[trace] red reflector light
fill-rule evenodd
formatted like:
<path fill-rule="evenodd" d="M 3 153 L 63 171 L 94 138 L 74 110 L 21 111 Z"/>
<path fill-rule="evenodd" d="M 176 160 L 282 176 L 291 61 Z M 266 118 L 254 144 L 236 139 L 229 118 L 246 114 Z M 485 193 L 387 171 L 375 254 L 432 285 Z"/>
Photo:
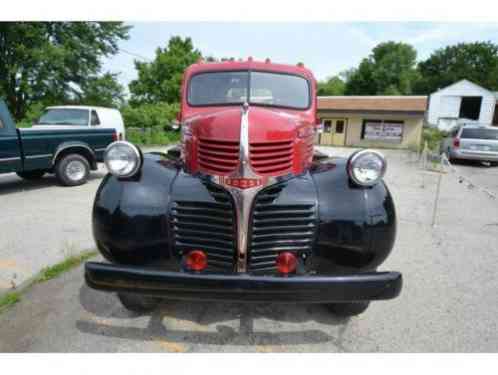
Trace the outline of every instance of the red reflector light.
<path fill-rule="evenodd" d="M 460 140 L 457 138 L 455 138 L 453 142 L 454 147 L 457 147 L 457 149 L 460 145 Z"/>
<path fill-rule="evenodd" d="M 115 132 L 113 132 L 112 135 L 112 139 L 113 141 L 117 141 L 118 139 L 117 133 Z"/>
<path fill-rule="evenodd" d="M 207 266 L 207 257 L 205 253 L 203 251 L 199 250 L 193 250 L 188 253 L 186 257 L 186 263 L 185 261 L 186 267 L 190 270 L 197 271 L 201 271 L 205 269 Z"/>
<path fill-rule="evenodd" d="M 295 271 L 297 267 L 297 260 L 296 256 L 292 253 L 288 252 L 284 252 L 279 254 L 276 260 L 276 264 L 278 272 L 283 274 L 287 274 L 291 273 Z"/>

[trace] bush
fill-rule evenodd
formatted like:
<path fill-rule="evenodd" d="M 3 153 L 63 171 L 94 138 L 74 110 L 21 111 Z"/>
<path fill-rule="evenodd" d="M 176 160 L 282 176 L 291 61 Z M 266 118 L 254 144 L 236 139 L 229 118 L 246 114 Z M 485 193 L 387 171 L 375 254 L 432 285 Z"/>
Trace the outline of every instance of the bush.
<path fill-rule="evenodd" d="M 447 132 L 439 130 L 440 129 L 429 127 L 424 127 L 422 136 L 422 140 L 421 151 L 427 141 L 429 149 L 439 153 L 440 146 L 441 142 L 448 134 Z"/>
<path fill-rule="evenodd" d="M 166 130 L 171 128 L 171 124 L 174 120 L 179 110 L 179 105 L 176 103 L 172 104 L 166 103 L 158 103 L 154 104 L 144 104 L 134 107 L 127 105 L 121 108 L 121 111 L 126 128 L 139 128 L 143 129 L 160 127 Z"/>
<path fill-rule="evenodd" d="M 30 106 L 27 111 L 25 116 L 21 121 L 17 122 L 16 126 L 19 128 L 26 128 L 31 127 L 33 122 L 39 119 L 42 114 L 44 110 L 45 106 L 43 103 L 39 102 Z"/>
<path fill-rule="evenodd" d="M 127 131 L 126 137 L 129 142 L 139 145 L 166 145 L 175 143 L 179 142 L 180 138 L 180 131 L 166 131 L 161 127 L 153 127 L 151 128 L 142 129 L 140 128 L 128 128 Z"/>

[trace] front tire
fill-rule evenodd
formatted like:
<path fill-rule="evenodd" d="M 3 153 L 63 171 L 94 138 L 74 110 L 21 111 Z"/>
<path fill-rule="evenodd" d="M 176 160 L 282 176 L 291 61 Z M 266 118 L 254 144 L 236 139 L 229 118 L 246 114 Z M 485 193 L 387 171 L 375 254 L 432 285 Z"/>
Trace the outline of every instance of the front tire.
<path fill-rule="evenodd" d="M 366 311 L 370 303 L 371 302 L 355 302 L 353 303 L 335 303 L 326 305 L 329 310 L 334 314 L 341 317 L 347 317 L 356 316 Z"/>
<path fill-rule="evenodd" d="M 16 174 L 20 177 L 27 180 L 38 180 L 40 179 L 45 175 L 46 171 L 42 170 L 32 170 L 34 171 L 29 171 L 17 172 Z"/>
<path fill-rule="evenodd" d="M 152 297 L 145 296 L 127 293 L 118 293 L 117 295 L 121 303 L 126 309 L 131 311 L 137 313 L 141 314 L 150 312 L 154 310 L 159 306 L 160 300 L 156 298 Z"/>
<path fill-rule="evenodd" d="M 90 171 L 90 167 L 89 163 L 87 159 L 81 155 L 77 154 L 70 154 L 61 158 L 56 164 L 55 169 L 55 173 L 58 180 L 61 185 L 66 186 L 76 186 L 81 185 L 87 182 Z"/>

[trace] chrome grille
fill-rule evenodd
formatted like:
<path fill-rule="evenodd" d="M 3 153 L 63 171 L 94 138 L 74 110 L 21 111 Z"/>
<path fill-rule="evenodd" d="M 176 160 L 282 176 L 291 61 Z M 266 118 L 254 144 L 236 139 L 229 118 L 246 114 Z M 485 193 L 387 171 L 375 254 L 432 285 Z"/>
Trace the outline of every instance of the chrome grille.
<path fill-rule="evenodd" d="M 276 204 L 275 201 L 283 188 L 283 184 L 265 189 L 256 198 L 252 219 L 252 227 L 250 239 L 249 260 L 248 268 L 252 272 L 267 272 L 276 270 L 275 263 L 277 257 L 280 252 L 287 251 L 295 253 L 298 257 L 311 255 L 312 247 L 315 236 L 317 215 L 315 204 Z"/>
<path fill-rule="evenodd" d="M 174 201 L 172 209 L 172 222 L 176 253 L 183 253 L 197 249 L 203 250 L 208 256 L 208 268 L 222 269 L 228 271 L 234 270 L 236 252 L 235 227 L 235 213 L 230 195 L 223 189 L 210 184 L 205 184 L 216 202 L 178 201 Z"/>

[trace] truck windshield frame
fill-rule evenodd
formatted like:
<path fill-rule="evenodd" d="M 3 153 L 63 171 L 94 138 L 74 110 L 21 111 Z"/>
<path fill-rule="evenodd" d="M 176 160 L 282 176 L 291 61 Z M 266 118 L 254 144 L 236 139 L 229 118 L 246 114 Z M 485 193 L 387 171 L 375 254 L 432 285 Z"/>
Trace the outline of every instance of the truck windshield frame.
<path fill-rule="evenodd" d="M 43 125 L 61 125 L 84 126 L 88 126 L 89 122 L 89 113 L 88 109 L 74 108 L 49 108 L 42 114 L 36 124 Z"/>
<path fill-rule="evenodd" d="M 215 71 L 205 71 L 196 73 L 191 76 L 188 83 L 187 92 L 187 102 L 189 106 L 194 107 L 227 106 L 240 105 L 246 102 L 252 105 L 258 106 L 273 107 L 297 110 L 308 110 L 311 106 L 311 85 L 308 79 L 302 75 L 284 72 L 280 72 L 263 70 L 219 70 Z M 233 87 L 226 86 L 222 87 L 222 91 L 217 93 L 220 98 L 220 93 L 224 97 L 232 90 L 238 89 L 242 91 L 239 95 L 240 100 L 218 100 L 193 100 L 193 88 L 195 85 L 195 80 L 202 76 L 206 77 L 210 75 L 213 78 L 219 77 L 227 79 L 226 75 L 233 75 L 232 80 L 236 79 L 240 81 Z M 264 78 L 276 78 L 274 84 L 280 80 L 279 84 L 275 85 L 272 92 L 271 86 L 264 87 Z M 273 97 L 261 99 L 261 95 L 254 95 L 255 86 L 260 93 L 266 91 Z M 207 90 L 204 94 L 202 99 L 210 98 L 216 94 L 213 90 Z M 295 95 L 296 89 L 302 91 L 297 94 L 302 97 L 293 103 L 291 98 Z M 275 94 L 290 94 L 291 96 L 275 98 Z M 282 87 L 281 83 L 287 83 L 289 86 L 294 84 L 294 88 L 286 87 Z M 213 87 L 208 84 L 202 83 L 197 87 Z M 282 77 L 290 77 L 292 80 L 282 81 Z M 268 98 L 271 101 L 277 99 L 279 102 L 267 102 Z M 296 85 L 304 85 L 301 87 L 296 87 Z M 282 99 L 291 99 L 287 101 Z"/>

